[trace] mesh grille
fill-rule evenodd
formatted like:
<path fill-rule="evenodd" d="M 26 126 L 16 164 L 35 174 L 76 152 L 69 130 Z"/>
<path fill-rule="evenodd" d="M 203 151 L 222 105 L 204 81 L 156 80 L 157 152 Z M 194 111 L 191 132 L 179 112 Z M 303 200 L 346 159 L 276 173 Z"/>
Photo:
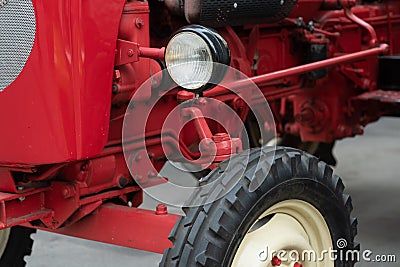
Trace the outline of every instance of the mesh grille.
<path fill-rule="evenodd" d="M 0 7 L 0 92 L 8 86 L 15 80 L 23 68 L 31 52 L 35 37 L 36 25 L 34 10 L 31 0 L 7 0 L 7 2 L 4 6 Z"/>
<path fill-rule="evenodd" d="M 247 24 L 270 23 L 279 21 L 288 16 L 297 2 L 297 0 L 217 0 L 202 0 L 201 3 L 200 22 L 203 24 L 216 27 L 229 25 L 236 26 Z"/>

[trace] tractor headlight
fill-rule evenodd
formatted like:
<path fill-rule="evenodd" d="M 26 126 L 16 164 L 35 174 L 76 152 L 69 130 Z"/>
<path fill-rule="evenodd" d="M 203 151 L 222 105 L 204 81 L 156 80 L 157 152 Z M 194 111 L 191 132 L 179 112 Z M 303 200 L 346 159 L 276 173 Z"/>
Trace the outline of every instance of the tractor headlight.
<path fill-rule="evenodd" d="M 220 82 L 225 74 L 220 67 L 216 63 L 227 65 L 230 63 L 230 52 L 228 48 L 227 43 L 219 34 L 212 30 L 202 26 L 197 25 L 193 25 L 181 29 L 172 37 L 167 46 L 165 52 L 165 61 L 168 72 L 176 84 L 188 90 L 196 92 L 200 92 L 211 88 L 213 86 L 208 82 L 216 83 Z"/>

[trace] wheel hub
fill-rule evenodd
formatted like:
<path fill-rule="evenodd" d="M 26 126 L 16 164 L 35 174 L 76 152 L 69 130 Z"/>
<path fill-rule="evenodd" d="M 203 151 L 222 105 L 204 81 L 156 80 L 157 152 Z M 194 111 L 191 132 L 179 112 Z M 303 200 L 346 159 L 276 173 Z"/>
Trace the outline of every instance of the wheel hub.
<path fill-rule="evenodd" d="M 244 266 L 259 266 L 268 267 L 272 266 L 289 267 L 334 267 L 334 262 L 327 257 L 323 259 L 319 259 L 322 251 L 332 247 L 331 235 L 324 219 L 317 209 L 307 202 L 299 200 L 286 200 L 275 205 L 267 210 L 255 221 L 250 229 L 243 239 L 237 251 L 232 264 L 233 267 Z M 310 255 L 315 255 L 312 259 Z"/>

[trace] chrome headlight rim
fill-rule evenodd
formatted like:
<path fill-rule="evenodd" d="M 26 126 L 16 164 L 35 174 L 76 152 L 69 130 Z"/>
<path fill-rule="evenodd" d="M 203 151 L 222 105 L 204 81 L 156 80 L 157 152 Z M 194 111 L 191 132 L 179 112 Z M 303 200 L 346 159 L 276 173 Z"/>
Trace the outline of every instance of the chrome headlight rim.
<path fill-rule="evenodd" d="M 177 85 L 182 87 L 184 90 L 195 93 L 200 93 L 210 89 L 216 86 L 225 76 L 226 72 L 226 66 L 230 66 L 231 56 L 230 51 L 227 43 L 224 39 L 219 33 L 212 29 L 199 25 L 190 25 L 182 28 L 175 32 L 171 37 L 165 50 L 165 59 L 167 59 L 168 46 L 170 45 L 172 40 L 178 35 L 188 33 L 195 34 L 203 40 L 207 46 L 211 56 L 212 62 L 211 62 L 214 66 L 212 73 L 208 82 L 201 86 L 195 89 L 191 89 L 185 88 L 178 84 Z M 171 79 L 175 81 L 174 77 L 172 77 L 170 72 L 168 68 L 168 62 L 166 62 L 168 72 L 171 77 Z M 225 68 L 218 67 L 218 65 L 225 66 Z"/>

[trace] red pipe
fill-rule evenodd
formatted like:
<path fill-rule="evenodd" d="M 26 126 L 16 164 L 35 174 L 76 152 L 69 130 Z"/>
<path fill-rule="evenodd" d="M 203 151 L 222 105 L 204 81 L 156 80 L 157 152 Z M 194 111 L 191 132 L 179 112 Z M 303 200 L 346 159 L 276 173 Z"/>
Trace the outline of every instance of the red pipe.
<path fill-rule="evenodd" d="M 139 47 L 139 56 L 141 57 L 164 60 L 165 48 L 155 48 L 143 47 Z"/>
<path fill-rule="evenodd" d="M 295 75 L 298 75 L 324 68 L 331 67 L 342 64 L 357 61 L 373 56 L 383 53 L 387 52 L 389 46 L 386 44 L 382 44 L 377 47 L 362 51 L 349 54 L 316 62 L 291 68 L 270 73 L 249 78 L 250 80 L 259 86 L 272 81 L 284 78 Z M 235 83 L 234 87 L 240 87 L 248 85 L 248 80 L 242 80 Z"/>
<path fill-rule="evenodd" d="M 189 108 L 186 108 L 182 109 L 182 116 L 186 116 L 184 117 L 190 116 L 188 120 L 193 120 L 196 129 L 199 136 L 201 140 L 204 139 L 210 139 L 214 136 L 213 135 L 200 109 L 193 107 Z"/>
<path fill-rule="evenodd" d="M 231 91 L 226 88 L 233 89 L 237 89 L 244 88 L 249 86 L 249 80 L 254 83 L 258 86 L 265 86 L 272 85 L 272 82 L 286 78 L 290 76 L 299 75 L 316 70 L 335 66 L 365 59 L 365 58 L 377 55 L 383 53 L 387 53 L 389 46 L 386 44 L 382 44 L 377 47 L 366 50 L 345 55 L 324 60 L 303 65 L 291 68 L 269 73 L 241 80 L 222 86 L 218 86 L 209 91 L 205 91 L 204 96 L 209 97 L 213 97 L 217 96 L 221 94 L 226 94 Z"/>
<path fill-rule="evenodd" d="M 349 8 L 345 8 L 344 11 L 347 18 L 353 22 L 357 24 L 368 31 L 371 37 L 369 44 L 370 47 L 374 47 L 378 44 L 378 40 L 376 32 L 374 28 L 368 23 L 355 15 Z"/>
<path fill-rule="evenodd" d="M 158 145 L 162 143 L 169 145 L 172 148 L 180 148 L 183 155 L 188 159 L 194 159 L 200 157 L 200 152 L 191 152 L 188 148 L 181 140 L 177 138 L 175 134 L 171 132 L 166 132 L 161 135 L 163 136 L 153 137 L 147 136 L 145 142 L 145 146 L 143 146 L 143 137 L 126 141 L 125 142 L 125 151 L 132 151 L 137 149 L 141 149 L 145 147 L 149 147 Z M 114 154 L 122 153 L 124 150 L 121 144 L 116 145 L 118 146 L 109 147 L 105 148 L 98 156 L 94 157 L 95 158 L 103 157 Z"/>

